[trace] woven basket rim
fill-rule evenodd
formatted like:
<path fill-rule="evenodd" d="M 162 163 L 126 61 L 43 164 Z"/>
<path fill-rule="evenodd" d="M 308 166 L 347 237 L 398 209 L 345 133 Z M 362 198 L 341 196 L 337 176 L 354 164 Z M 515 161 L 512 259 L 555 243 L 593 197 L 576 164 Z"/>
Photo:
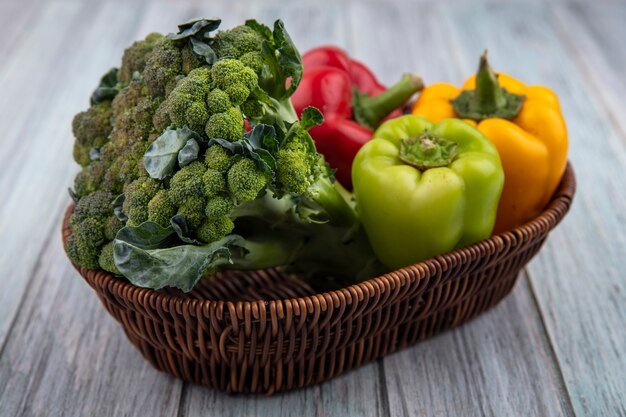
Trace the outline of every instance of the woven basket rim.
<path fill-rule="evenodd" d="M 500 246 L 505 241 L 516 241 L 525 236 L 535 236 L 541 228 L 541 223 L 547 224 L 549 229 L 554 228 L 562 219 L 569 209 L 576 189 L 575 173 L 569 160 L 561 181 L 548 205 L 539 215 L 522 225 L 470 245 L 387 273 L 374 278 L 334 290 L 299 297 L 270 300 L 214 300 L 192 299 L 175 294 L 164 293 L 148 288 L 139 287 L 106 271 L 99 269 L 91 270 L 72 264 L 84 277 L 87 271 L 96 271 L 106 282 L 106 287 L 114 283 L 117 292 L 131 296 L 130 292 L 139 291 L 143 293 L 138 299 L 146 299 L 143 297 L 158 297 L 160 303 L 175 304 L 177 310 L 184 304 L 193 303 L 195 308 L 199 302 L 203 309 L 209 309 L 212 305 L 221 304 L 229 311 L 253 309 L 261 303 L 267 308 L 276 307 L 281 310 L 284 303 L 292 302 L 320 304 L 321 299 L 333 303 L 346 298 L 346 292 L 353 296 L 357 296 L 357 302 L 366 292 L 371 296 L 377 292 L 381 297 L 388 286 L 391 291 L 404 284 L 407 276 L 415 276 L 419 280 L 428 275 L 429 271 L 444 271 L 457 263 L 458 256 L 469 261 L 478 256 L 482 249 L 488 249 Z M 69 236 L 69 219 L 75 203 L 71 203 L 66 210 L 63 221 L 63 244 L 65 248 Z M 345 300 L 348 306 L 351 300 Z M 322 310 L 327 309 L 322 305 Z"/>

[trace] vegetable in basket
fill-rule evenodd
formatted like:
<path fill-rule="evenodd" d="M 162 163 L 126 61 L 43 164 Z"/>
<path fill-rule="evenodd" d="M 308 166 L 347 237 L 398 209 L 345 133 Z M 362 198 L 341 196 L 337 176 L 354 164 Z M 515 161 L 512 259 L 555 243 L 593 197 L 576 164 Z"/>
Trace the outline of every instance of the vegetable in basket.
<path fill-rule="evenodd" d="M 355 158 L 352 173 L 357 204 L 363 225 L 378 257 L 389 269 L 396 269 L 490 237 L 494 225 L 497 207 L 504 181 L 504 175 L 496 148 L 475 128 L 459 120 L 450 119 L 434 124 L 421 116 L 407 115 L 383 123 L 374 133 L 374 138 L 362 147 Z"/>
<path fill-rule="evenodd" d="M 127 278 L 135 285 L 153 288 L 176 287 L 188 292 L 204 276 L 225 269 L 252 269 L 283 266 L 314 277 L 336 276 L 340 278 L 361 279 L 377 276 L 381 267 L 374 255 L 353 208 L 344 198 L 322 156 L 318 154 L 307 130 L 323 121 L 321 113 L 312 107 L 303 110 L 299 121 L 289 99 L 302 78 L 302 58 L 279 20 L 271 29 L 252 20 L 232 29 L 213 33 L 220 25 L 220 19 L 201 19 L 179 25 L 179 33 L 162 36 L 154 33 L 126 49 L 120 69 L 108 72 L 93 95 L 91 107 L 74 118 L 75 158 L 83 168 L 76 178 L 72 194 L 77 203 L 70 224 L 72 234 L 65 248 L 72 262 L 87 268 L 101 268 Z"/>
<path fill-rule="evenodd" d="M 505 173 L 506 179 L 498 210 L 495 228 L 496 233 L 511 229 L 524 223 L 539 214 L 550 200 L 560 181 L 566 166 L 568 142 L 566 126 L 560 108 L 557 96 L 549 89 L 543 86 L 528 86 L 505 74 L 496 74 L 488 64 L 486 51 L 481 57 L 477 75 L 469 78 L 461 89 L 446 83 L 433 84 L 423 91 L 412 109 L 412 113 L 424 116 L 433 122 L 453 117 L 458 117 L 477 127 L 498 149 Z"/>
<path fill-rule="evenodd" d="M 321 110 L 326 120 L 321 125 L 313 127 L 310 132 L 315 141 L 318 151 L 324 155 L 330 166 L 336 170 L 335 174 L 340 183 L 349 189 L 352 189 L 351 170 L 352 162 L 360 147 L 371 139 L 373 131 L 379 124 L 381 120 L 390 115 L 396 117 L 402 114 L 399 108 L 416 92 L 422 89 L 423 84 L 420 78 L 412 74 L 405 74 L 398 83 L 388 89 L 379 82 L 371 71 L 363 64 L 349 57 L 345 51 L 333 46 L 324 46 L 309 51 L 303 56 L 304 72 L 300 85 L 292 97 L 292 102 L 299 115 L 307 106 L 313 106 Z"/>

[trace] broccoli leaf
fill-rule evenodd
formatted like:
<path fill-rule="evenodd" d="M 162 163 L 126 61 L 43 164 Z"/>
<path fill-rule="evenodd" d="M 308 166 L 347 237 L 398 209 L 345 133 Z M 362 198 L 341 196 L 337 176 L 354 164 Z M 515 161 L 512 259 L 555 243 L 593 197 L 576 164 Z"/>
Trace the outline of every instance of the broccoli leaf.
<path fill-rule="evenodd" d="M 171 227 L 163 228 L 149 221 L 135 228 L 125 227 L 118 234 L 114 242 L 114 261 L 120 272 L 134 285 L 155 289 L 159 289 L 167 286 L 178 288 L 186 292 L 190 291 L 205 274 L 211 274 L 217 271 L 219 266 L 232 263 L 230 249 L 242 247 L 243 238 L 237 235 L 230 235 L 220 240 L 203 246 L 187 245 L 168 247 L 163 247 L 164 243 L 175 234 Z"/>
<path fill-rule="evenodd" d="M 309 106 L 305 108 L 302 112 L 301 119 L 301 124 L 304 129 L 308 131 L 313 127 L 322 124 L 324 120 L 322 113 L 317 108 Z"/>
<path fill-rule="evenodd" d="M 204 57 L 206 62 L 210 65 L 213 65 L 218 59 L 217 55 L 211 47 L 206 43 L 193 37 L 190 39 L 192 47 L 193 52 L 198 55 Z"/>
<path fill-rule="evenodd" d="M 200 139 L 200 135 L 185 127 L 177 129 L 168 129 L 152 143 L 146 151 L 143 157 L 144 166 L 150 177 L 157 179 L 163 179 L 173 174 L 178 160 L 179 151 L 184 148 L 189 139 Z"/>
<path fill-rule="evenodd" d="M 102 77 L 98 86 L 92 94 L 90 101 L 92 106 L 105 101 L 110 101 L 114 99 L 118 92 L 117 86 L 118 82 L 118 68 L 112 68 Z"/>
<path fill-rule="evenodd" d="M 101 160 L 101 155 L 100 148 L 98 148 L 94 147 L 89 150 L 89 157 L 90 161 L 96 161 Z"/>
<path fill-rule="evenodd" d="M 190 237 L 192 234 L 191 228 L 189 226 L 185 217 L 181 215 L 175 215 L 170 219 L 172 229 L 174 230 L 180 240 L 186 243 L 197 245 L 202 245 L 201 242 Z"/>
<path fill-rule="evenodd" d="M 165 247 L 173 242 L 176 236 L 172 226 L 163 227 L 156 223 L 149 221 L 147 221 L 136 227 L 126 226 L 119 230 L 116 236 L 116 240 L 123 241 L 130 244 L 138 246 L 144 249 L 155 249 Z"/>
<path fill-rule="evenodd" d="M 279 53 L 278 66 L 286 82 L 290 76 L 289 85 L 283 97 L 284 98 L 290 97 L 295 91 L 301 80 L 303 72 L 303 63 L 299 52 L 286 30 L 282 21 L 278 19 L 274 24 L 273 38 L 275 46 Z"/>
<path fill-rule="evenodd" d="M 196 160 L 197 160 L 199 151 L 200 149 L 198 143 L 195 139 L 192 138 L 187 140 L 186 144 L 184 146 L 178 153 L 178 158 L 177 156 L 179 166 L 183 167 Z"/>
<path fill-rule="evenodd" d="M 295 91 L 301 81 L 303 70 L 303 63 L 300 54 L 286 30 L 281 20 L 277 20 L 274 24 L 273 32 L 266 26 L 254 20 L 248 20 L 245 24 L 263 36 L 264 40 L 261 45 L 261 54 L 264 62 L 264 66 L 259 83 L 268 95 L 279 101 L 289 98 Z"/>
<path fill-rule="evenodd" d="M 166 37 L 172 40 L 179 40 L 198 35 L 203 36 L 208 32 L 216 30 L 221 23 L 221 19 L 217 18 L 202 18 L 189 21 L 178 25 L 179 31 L 177 34 L 170 33 Z"/>
<path fill-rule="evenodd" d="M 247 26 L 253 29 L 257 32 L 262 35 L 268 40 L 272 41 L 273 39 L 273 35 L 271 29 L 267 26 L 261 23 L 260 23 L 254 19 L 250 19 L 245 21 L 245 26 Z"/>
<path fill-rule="evenodd" d="M 275 154 L 278 150 L 279 144 L 276 138 L 276 131 L 274 127 L 270 125 L 263 124 L 259 124 L 254 126 L 253 130 L 249 132 L 244 135 L 255 149 L 264 149 L 268 151 L 272 154 Z"/>
<path fill-rule="evenodd" d="M 276 162 L 273 156 L 266 149 L 260 148 L 256 148 L 245 138 L 238 141 L 232 142 L 222 139 L 211 139 L 208 145 L 209 147 L 216 143 L 229 150 L 234 154 L 248 157 L 255 161 L 255 162 L 259 168 L 273 177 L 276 170 Z"/>
<path fill-rule="evenodd" d="M 74 190 L 70 187 L 68 188 L 68 192 L 70 196 L 74 202 L 74 203 L 78 203 L 79 199 L 80 201 L 80 196 L 78 196 Z"/>
<path fill-rule="evenodd" d="M 128 216 L 123 212 L 123 205 L 125 198 L 125 194 L 121 193 L 123 194 L 118 195 L 112 203 L 113 208 L 113 212 L 114 214 L 120 221 L 125 222 L 128 220 Z"/>

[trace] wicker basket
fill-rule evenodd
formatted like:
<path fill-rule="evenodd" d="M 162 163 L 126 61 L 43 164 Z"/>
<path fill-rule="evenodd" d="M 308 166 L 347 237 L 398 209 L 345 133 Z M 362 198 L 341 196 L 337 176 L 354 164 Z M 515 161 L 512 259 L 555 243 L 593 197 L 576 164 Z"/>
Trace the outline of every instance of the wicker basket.
<path fill-rule="evenodd" d="M 139 288 L 102 270 L 89 270 L 77 267 L 80 274 L 95 291 L 110 314 L 121 323 L 127 336 L 153 366 L 178 378 L 230 392 L 271 393 L 322 382 L 344 372 L 465 322 L 498 303 L 511 291 L 520 271 L 537 252 L 551 229 L 557 225 L 569 209 L 575 190 L 574 172 L 569 164 L 563 179 L 549 206 L 537 217 L 521 227 L 469 246 L 340 290 L 318 294 L 300 278 L 273 269 L 248 272 L 233 271 L 219 274 L 203 281 L 190 293 Z M 69 207 L 65 216 L 62 233 L 65 244 L 70 234 L 68 219 L 74 207 Z"/>

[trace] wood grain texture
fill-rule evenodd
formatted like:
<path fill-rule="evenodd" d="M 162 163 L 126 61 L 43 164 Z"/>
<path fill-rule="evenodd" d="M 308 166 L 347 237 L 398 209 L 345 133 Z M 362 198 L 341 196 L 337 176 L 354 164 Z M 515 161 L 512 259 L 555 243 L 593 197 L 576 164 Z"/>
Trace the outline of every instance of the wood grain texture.
<path fill-rule="evenodd" d="M 182 382 L 164 376 L 153 369 L 127 341 L 118 324 L 108 315 L 85 282 L 79 279 L 66 260 L 57 229 L 47 243 L 47 250 L 38 265 L 37 271 L 31 283 L 31 289 L 0 358 L 0 415 L 16 417 L 115 416 L 173 416 L 177 413 Z M 53 215 L 53 220 L 60 221 L 59 217 Z"/>
<path fill-rule="evenodd" d="M 68 202 L 67 189 L 79 167 L 71 159 L 72 142 L 71 121 L 74 114 L 88 106 L 88 97 L 103 73 L 119 60 L 124 47 L 134 38 L 133 22 L 143 5 L 138 2 L 123 10 L 111 4 L 91 5 L 61 1 L 48 3 L 37 9 L 29 24 L 30 29 L 15 41 L 20 45 L 8 60 L 4 60 L 0 74 L 0 90 L 4 93 L 0 104 L 0 124 L 7 127 L 3 133 L 0 157 L 0 194 L 4 197 L 0 208 L 0 235 L 6 238 L 1 242 L 0 271 L 5 271 L 4 285 L 13 290 L 0 292 L 0 347 L 2 345 L 39 258 L 49 234 L 59 232 L 55 218 Z M 117 21 L 121 27 L 116 31 L 109 33 L 110 21 Z M 98 53 L 93 55 L 94 45 L 98 45 Z"/>
<path fill-rule="evenodd" d="M 0 46 L 0 126 L 4 127 L 0 144 L 0 274 L 8 291 L 0 292 L 0 416 L 148 415 L 179 416 L 303 416 L 532 415 L 626 416 L 626 360 L 624 255 L 626 250 L 626 177 L 617 174 L 626 168 L 624 105 L 626 64 L 623 52 L 625 5 L 619 1 L 568 4 L 566 0 L 522 2 L 512 5 L 496 1 L 470 2 L 459 0 L 434 4 L 424 1 L 392 0 L 286 2 L 282 0 L 203 3 L 195 0 L 146 2 L 57 0 L 0 0 L 0 24 L 5 34 Z M 571 153 L 581 186 L 575 206 L 556 232 L 510 297 L 494 310 L 463 327 L 318 386 L 273 397 L 230 397 L 201 387 L 188 385 L 153 370 L 127 341 L 119 326 L 107 315 L 93 293 L 70 267 L 59 244 L 59 218 L 68 200 L 65 189 L 78 169 L 71 161 L 71 118 L 83 108 L 100 75 L 118 62 L 125 46 L 153 31 L 170 32 L 176 23 L 191 17 L 221 15 L 226 27 L 255 16 L 268 23 L 281 16 L 301 51 L 328 42 L 348 48 L 390 84 L 406 70 L 420 71 L 427 82 L 446 81 L 457 83 L 474 70 L 479 52 L 487 45 L 497 68 L 530 82 L 551 85 L 560 96 L 571 134 Z"/>
<path fill-rule="evenodd" d="M 623 75 L 623 71 L 626 66 L 626 55 L 624 47 L 624 39 L 626 39 L 626 2 L 622 2 L 615 4 L 601 4 L 594 7 L 586 7 L 580 4 L 574 4 L 567 7 L 552 8 L 552 12 L 556 20 L 556 28 L 560 36 L 585 80 L 585 87 L 593 91 L 603 100 L 605 105 L 604 109 L 611 121 L 620 132 L 622 139 L 626 140 L 626 99 L 626 80 Z"/>
<path fill-rule="evenodd" d="M 626 168 L 625 143 L 614 128 L 601 97 L 591 88 L 586 88 L 586 71 L 579 69 L 564 43 L 555 30 L 555 21 L 546 6 L 527 7 L 522 15 L 516 7 L 496 7 L 446 8 L 446 16 L 450 17 L 450 29 L 461 46 L 463 62 L 469 72 L 475 65 L 476 58 L 483 46 L 489 45 L 494 64 L 504 72 L 512 73 L 531 83 L 539 83 L 551 86 L 559 96 L 570 134 L 570 157 L 581 180 L 577 200 L 565 221 L 551 236 L 543 252 L 529 266 L 532 288 L 537 300 L 577 415 L 626 415 L 626 356 L 623 351 L 626 344 L 626 283 L 623 272 L 626 235 L 624 216 L 626 208 L 626 181 L 623 175 L 615 175 Z M 475 25 L 475 19 L 483 19 L 481 25 Z M 512 45 L 526 45 L 518 49 Z"/>

